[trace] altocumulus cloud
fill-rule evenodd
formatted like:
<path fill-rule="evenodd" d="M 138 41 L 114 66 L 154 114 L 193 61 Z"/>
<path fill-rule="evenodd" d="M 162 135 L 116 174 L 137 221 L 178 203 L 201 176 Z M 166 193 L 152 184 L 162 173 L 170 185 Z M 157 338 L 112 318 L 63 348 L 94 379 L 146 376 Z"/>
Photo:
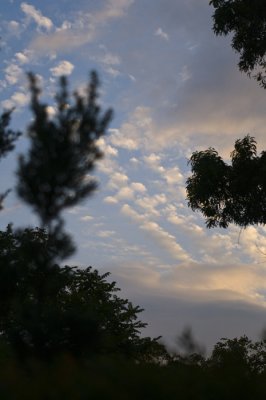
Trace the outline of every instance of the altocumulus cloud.
<path fill-rule="evenodd" d="M 72 72 L 74 68 L 74 66 L 71 62 L 64 60 L 60 62 L 54 67 L 49 69 L 51 70 L 52 75 L 56 77 L 64 75 L 70 75 Z"/>
<path fill-rule="evenodd" d="M 36 23 L 38 27 L 43 28 L 44 28 L 49 31 L 50 30 L 52 29 L 53 25 L 53 23 L 51 19 L 42 15 L 42 13 L 33 6 L 27 3 L 23 2 L 21 5 L 21 8 L 28 18 L 32 19 Z"/>

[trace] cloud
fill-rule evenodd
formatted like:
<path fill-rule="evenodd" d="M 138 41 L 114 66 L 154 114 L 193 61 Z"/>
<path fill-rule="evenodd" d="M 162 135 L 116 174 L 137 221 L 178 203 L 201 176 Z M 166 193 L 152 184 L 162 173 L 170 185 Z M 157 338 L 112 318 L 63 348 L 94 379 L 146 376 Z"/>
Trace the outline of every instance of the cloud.
<path fill-rule="evenodd" d="M 160 165 L 161 160 L 161 156 L 158 154 L 152 153 L 144 157 L 144 160 L 150 168 L 159 173 L 163 173 L 165 172 L 165 168 L 164 167 Z"/>
<path fill-rule="evenodd" d="M 171 0 L 167 0 L 164 6 L 161 1 L 154 1 L 152 10 L 147 10 L 145 6 L 137 5 L 148 21 L 156 21 L 159 27 L 167 27 L 167 34 L 176 40 L 169 40 L 166 46 L 160 46 L 160 57 L 158 57 L 158 41 L 150 41 L 150 25 L 140 24 L 138 30 L 143 42 L 138 44 L 134 30 L 140 19 L 134 14 L 129 22 L 127 33 L 118 31 L 127 35 L 126 46 L 119 43 L 112 49 L 123 58 L 123 69 L 136 78 L 133 93 L 130 93 L 131 105 L 138 104 L 149 110 L 150 124 L 145 131 L 144 137 L 149 140 L 142 139 L 143 130 L 138 123 L 138 115 L 132 111 L 126 123 L 121 125 L 112 135 L 113 145 L 122 148 L 132 150 L 147 147 L 147 142 L 156 149 L 170 147 L 177 141 L 182 148 L 192 146 L 192 150 L 200 146 L 217 146 L 229 155 L 235 139 L 249 132 L 254 134 L 265 145 L 266 141 L 264 131 L 266 120 L 263 105 L 264 92 L 254 80 L 250 80 L 238 71 L 237 59 L 230 46 L 230 41 L 215 37 L 211 29 L 212 25 L 211 9 L 206 1 L 196 0 L 175 2 Z M 112 42 L 111 36 L 108 43 Z"/>
<path fill-rule="evenodd" d="M 115 19 L 124 17 L 126 14 L 129 8 L 134 2 L 134 0 L 107 0 L 102 10 L 96 11 L 91 13 L 81 12 L 75 14 L 72 21 L 64 21 L 61 29 L 57 29 L 55 32 L 48 35 L 41 35 L 34 39 L 31 44 L 31 47 L 37 51 L 42 52 L 49 52 L 53 51 L 60 52 L 70 51 L 93 41 L 101 29 L 109 22 Z"/>
<path fill-rule="evenodd" d="M 117 204 L 118 202 L 118 201 L 115 197 L 111 196 L 108 196 L 104 198 L 104 202 L 108 204 Z"/>
<path fill-rule="evenodd" d="M 146 231 L 156 240 L 157 244 L 169 252 L 170 255 L 175 259 L 181 261 L 187 260 L 191 260 L 191 256 L 176 242 L 176 238 L 163 229 L 157 222 L 147 221 L 139 227 Z"/>
<path fill-rule="evenodd" d="M 114 171 L 110 174 L 110 178 L 108 183 L 108 187 L 112 190 L 117 190 L 116 194 L 112 196 L 107 196 L 104 198 L 104 202 L 110 204 L 116 204 L 120 201 L 127 199 L 132 201 L 135 197 L 135 194 L 145 193 L 147 189 L 146 189 L 145 185 L 139 182 L 135 182 L 129 183 L 129 179 L 127 175 L 121 172 L 114 172 Z"/>
<path fill-rule="evenodd" d="M 49 53 L 54 52 L 59 53 L 70 52 L 75 48 L 77 48 L 90 42 L 94 39 L 95 35 L 94 30 L 88 28 L 88 31 L 81 33 L 77 30 L 68 29 L 64 31 L 60 31 L 49 35 L 41 35 L 34 39 L 31 43 L 31 48 L 40 53 Z"/>
<path fill-rule="evenodd" d="M 149 215 L 158 216 L 160 216 L 160 212 L 155 208 L 158 206 L 164 204 L 167 202 L 167 198 L 165 194 L 161 193 L 162 194 L 156 194 L 152 196 L 147 196 L 138 198 L 135 203 L 140 207 L 146 211 Z"/>
<path fill-rule="evenodd" d="M 111 129 L 111 135 L 110 140 L 113 145 L 119 147 L 129 150 L 136 150 L 141 147 L 144 149 L 152 147 L 153 143 L 154 143 L 153 139 L 154 127 L 153 122 L 151 116 L 151 110 L 147 107 L 137 106 L 133 111 L 129 117 L 127 122 L 123 123 L 119 129 Z"/>
<path fill-rule="evenodd" d="M 21 52 L 19 52 L 15 54 L 16 57 L 21 64 L 25 64 L 29 62 L 29 60 L 27 56 Z"/>
<path fill-rule="evenodd" d="M 104 51 L 104 53 L 91 58 L 98 63 L 103 66 L 104 70 L 109 74 L 114 77 L 120 76 L 120 72 L 117 68 L 121 63 L 120 57 L 106 50 L 105 46 L 100 46 Z"/>
<path fill-rule="evenodd" d="M 135 157 L 131 157 L 130 160 L 129 160 L 132 165 L 136 166 L 140 164 L 140 161 Z"/>
<path fill-rule="evenodd" d="M 130 205 L 126 204 L 124 204 L 121 208 L 121 212 L 122 214 L 127 216 L 134 220 L 134 221 L 139 222 L 144 222 L 145 220 L 145 219 L 144 215 L 142 215 L 136 212 Z"/>
<path fill-rule="evenodd" d="M 155 32 L 155 36 L 157 36 L 163 39 L 164 40 L 168 41 L 169 39 L 169 37 L 167 33 L 162 30 L 163 29 L 159 27 Z"/>
<path fill-rule="evenodd" d="M 19 37 L 23 29 L 20 23 L 14 20 L 12 20 L 8 22 L 7 28 L 10 35 L 15 35 L 13 36 Z"/>
<path fill-rule="evenodd" d="M 191 79 L 192 76 L 187 65 L 184 65 L 182 68 L 181 72 L 179 74 L 180 77 L 182 82 L 184 83 L 190 79 Z"/>
<path fill-rule="evenodd" d="M 3 108 L 8 109 L 17 108 L 22 107 L 28 104 L 30 99 L 29 100 L 29 95 L 22 92 L 15 92 L 8 100 L 2 101 L 2 104 Z"/>
<path fill-rule="evenodd" d="M 97 236 L 103 238 L 108 238 L 114 235 L 115 233 L 115 231 L 114 231 L 104 230 L 106 231 L 101 231 L 97 233 Z"/>
<path fill-rule="evenodd" d="M 177 187 L 175 186 L 180 185 L 184 184 L 184 177 L 180 170 L 178 166 L 172 167 L 163 166 L 161 163 L 162 163 L 162 156 L 157 153 L 151 153 L 148 155 L 143 157 L 143 159 L 149 168 L 161 175 L 161 176 L 166 182 L 168 186 L 168 190 L 170 189 L 169 187 L 172 186 Z"/>
<path fill-rule="evenodd" d="M 176 4 L 167 0 L 169 7 L 166 14 L 162 14 L 162 20 L 171 30 L 174 25 L 181 30 L 180 36 L 183 40 L 184 46 L 178 41 L 179 55 L 184 61 L 182 66 L 175 65 L 176 71 L 180 70 L 178 76 L 180 80 L 179 85 L 175 79 L 174 69 L 170 73 L 169 83 L 166 88 L 170 101 L 169 106 L 160 111 L 157 115 L 153 114 L 154 121 L 160 125 L 158 132 L 166 132 L 170 141 L 187 137 L 196 146 L 218 146 L 228 157 L 235 139 L 249 133 L 254 134 L 265 146 L 266 142 L 264 131 L 266 121 L 263 106 L 264 91 L 258 87 L 256 82 L 238 71 L 237 64 L 237 58 L 231 49 L 230 42 L 224 38 L 217 38 L 211 31 L 212 21 L 209 8 L 200 1 L 192 1 L 190 5 L 183 2 Z M 164 75 L 158 73 L 157 78 L 161 87 L 165 87 L 165 76 L 166 72 L 164 68 Z M 153 104 L 157 106 L 155 97 Z M 196 9 L 192 14 L 192 8 Z M 172 80 L 172 88 L 169 84 Z M 231 144 L 229 149 L 230 138 Z"/>
<path fill-rule="evenodd" d="M 22 92 L 15 92 L 11 97 L 12 101 L 19 106 L 25 106 L 29 101 L 29 95 L 26 94 Z"/>
<path fill-rule="evenodd" d="M 254 267 L 254 265 L 248 264 L 224 264 L 220 263 L 215 265 L 204 263 L 196 263 L 186 258 L 186 254 L 178 246 L 176 247 L 172 237 L 157 226 L 152 224 L 147 226 L 147 230 L 153 234 L 160 245 L 164 244 L 173 254 L 178 259 L 178 253 L 183 255 L 184 261 L 175 265 L 163 265 L 158 264 L 150 265 L 143 263 L 141 265 L 132 263 L 131 264 L 132 269 L 114 268 L 114 272 L 123 277 L 127 282 L 126 286 L 133 285 L 134 288 L 146 293 L 156 293 L 158 297 L 163 296 L 179 299 L 182 301 L 199 302 L 207 304 L 217 302 L 224 303 L 238 301 L 248 304 L 266 308 L 266 299 L 265 295 L 266 285 L 266 271 L 260 266 Z M 139 270 L 138 274 L 134 273 L 134 269 Z"/>
<path fill-rule="evenodd" d="M 122 187 L 126 185 L 129 179 L 127 175 L 125 173 L 116 171 L 118 172 L 115 172 L 111 173 L 111 177 L 108 184 L 108 187 L 112 189 L 119 189 Z M 109 172 L 111 172 L 110 170 Z"/>
<path fill-rule="evenodd" d="M 266 248 L 266 231 L 265 227 L 259 227 L 249 226 L 244 230 L 239 233 L 239 246 L 244 250 L 242 250 L 246 256 L 250 258 L 251 261 L 263 264 L 265 262 Z"/>
<path fill-rule="evenodd" d="M 121 64 L 121 62 L 120 57 L 112 53 L 106 51 L 105 47 L 104 50 L 105 50 L 104 54 L 101 55 L 95 58 L 98 62 L 105 64 L 109 66 L 117 66 Z"/>
<path fill-rule="evenodd" d="M 121 209 L 121 213 L 131 218 L 135 223 L 139 224 L 139 228 L 144 231 L 148 233 L 149 235 L 156 243 L 158 245 L 168 253 L 173 259 L 181 261 L 185 261 L 192 260 L 188 253 L 184 250 L 180 244 L 176 242 L 176 238 L 164 229 L 157 223 L 148 219 L 146 215 L 142 215 L 137 212 L 128 204 L 124 204 Z"/>
<path fill-rule="evenodd" d="M 142 319 L 149 324 L 145 331 L 145 335 L 155 336 L 159 334 L 163 336 L 163 341 L 172 346 L 175 344 L 177 335 L 181 333 L 185 326 L 191 326 L 196 337 L 199 342 L 207 345 L 208 351 L 222 337 L 232 338 L 242 336 L 243 332 L 251 338 L 258 340 L 258 336 L 261 332 L 264 325 L 265 303 L 261 298 L 254 297 L 254 292 L 249 295 L 248 281 L 252 278 L 248 269 L 252 269 L 251 264 L 248 268 L 240 264 L 232 275 L 228 275 L 228 281 L 233 275 L 233 280 L 240 279 L 239 291 L 221 290 L 212 291 L 204 287 L 204 281 L 209 282 L 209 273 L 215 276 L 216 272 L 211 265 L 191 265 L 190 268 L 186 262 L 178 266 L 157 264 L 149 265 L 139 261 L 125 263 L 118 260 L 114 262 L 110 260 L 106 267 L 108 271 L 112 271 L 112 278 L 117 282 L 118 287 L 122 287 L 126 297 L 131 299 L 133 303 L 140 304 L 145 310 L 142 314 Z M 226 275 L 231 266 L 220 264 L 218 268 Z M 261 274 L 261 281 L 265 283 L 265 277 Z M 203 288 L 197 286 L 198 278 Z"/>
<path fill-rule="evenodd" d="M 56 77 L 64 75 L 69 75 L 73 72 L 74 66 L 71 62 L 65 60 L 60 62 L 59 61 L 58 65 L 52 68 L 50 68 L 52 75 Z"/>
<path fill-rule="evenodd" d="M 131 151 L 140 149 L 142 152 L 147 153 L 157 152 L 164 149 L 176 147 L 179 151 L 187 147 L 187 141 L 185 136 L 182 136 L 182 132 L 178 125 L 171 125 L 172 120 L 166 121 L 164 116 L 163 119 L 163 123 L 159 120 L 162 114 L 161 110 L 157 112 L 156 106 L 154 109 L 152 107 L 136 106 L 129 114 L 126 121 L 122 123 L 120 127 L 110 129 L 111 136 L 110 137 L 110 141 L 113 146 Z"/>
<path fill-rule="evenodd" d="M 118 155 L 118 150 L 107 143 L 105 139 L 104 138 L 100 138 L 97 142 L 97 144 L 100 148 L 103 153 L 104 153 L 105 157 L 107 156 L 110 157 L 117 157 Z"/>
<path fill-rule="evenodd" d="M 134 190 L 132 188 L 128 187 L 122 187 L 118 192 L 115 197 L 117 200 L 132 199 L 133 199 L 134 195 Z"/>
<path fill-rule="evenodd" d="M 129 150 L 135 150 L 138 148 L 138 144 L 136 140 L 133 139 L 135 138 L 130 138 L 126 136 L 117 129 L 115 129 L 113 128 L 109 130 L 111 134 L 111 136 L 110 140 L 113 145 L 117 147 L 123 148 Z"/>
<path fill-rule="evenodd" d="M 101 11 L 95 12 L 94 17 L 96 23 L 105 23 L 110 20 L 123 17 L 125 15 L 129 8 L 134 2 L 134 0 L 107 0 L 106 3 L 105 7 Z"/>
<path fill-rule="evenodd" d="M 167 169 L 165 171 L 164 177 L 167 182 L 168 185 L 175 185 L 180 184 L 184 182 L 184 178 L 180 171 L 178 167 L 175 167 Z"/>
<path fill-rule="evenodd" d="M 87 215 L 80 218 L 80 220 L 84 222 L 91 221 L 95 218 L 90 215 Z"/>
<path fill-rule="evenodd" d="M 147 190 L 144 184 L 139 182 L 133 182 L 131 185 L 132 189 L 137 192 L 143 193 L 147 191 Z"/>
<path fill-rule="evenodd" d="M 4 71 L 5 73 L 5 78 L 8 83 L 12 85 L 16 84 L 21 78 L 23 74 L 23 70 L 16 64 L 14 63 L 12 63 L 7 66 Z"/>
<path fill-rule="evenodd" d="M 50 30 L 52 29 L 53 25 L 52 20 L 47 17 L 43 16 L 42 13 L 33 6 L 27 3 L 24 3 L 24 1 L 21 5 L 21 9 L 26 15 L 28 17 L 34 20 L 38 26 L 39 27 L 44 28 L 49 31 Z"/>

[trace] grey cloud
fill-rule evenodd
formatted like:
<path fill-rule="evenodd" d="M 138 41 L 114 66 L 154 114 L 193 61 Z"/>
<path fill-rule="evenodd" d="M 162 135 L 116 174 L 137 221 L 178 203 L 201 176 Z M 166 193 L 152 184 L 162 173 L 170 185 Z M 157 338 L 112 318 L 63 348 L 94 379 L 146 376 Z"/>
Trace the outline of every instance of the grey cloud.
<path fill-rule="evenodd" d="M 76 48 L 80 48 L 81 46 L 86 45 L 94 40 L 106 23 L 124 17 L 130 7 L 134 2 L 134 0 L 106 0 L 102 8 L 97 11 L 95 9 L 93 13 L 80 12 L 76 12 L 73 18 L 73 21 L 64 21 L 62 27 L 49 35 L 40 35 L 33 40 L 31 44 L 32 48 L 41 52 L 56 51 L 59 53 L 63 52 L 68 52 Z"/>
<path fill-rule="evenodd" d="M 222 337 L 232 338 L 245 334 L 254 339 L 258 338 L 266 324 L 265 311 L 265 307 L 258 304 L 253 304 L 243 299 L 232 298 L 231 293 L 225 290 L 214 293 L 208 298 L 199 295 L 193 296 L 193 290 L 182 292 L 177 290 L 173 292 L 170 287 L 170 282 L 162 288 L 162 284 L 160 280 L 160 274 L 164 275 L 163 268 L 159 271 L 156 267 L 149 269 L 139 265 L 120 265 L 109 262 L 108 265 L 102 266 L 103 270 L 111 271 L 111 279 L 117 281 L 118 287 L 122 288 L 122 295 L 130 299 L 133 303 L 142 306 L 145 311 L 141 314 L 141 319 L 149 324 L 147 328 L 143 331 L 143 335 L 148 335 L 155 336 L 162 335 L 164 340 L 170 347 L 174 346 L 176 336 L 187 326 L 191 326 L 197 340 L 206 346 L 208 350 Z M 167 266 L 165 270 L 167 273 Z"/>
<path fill-rule="evenodd" d="M 108 40 L 108 46 L 118 54 L 123 54 L 123 63 L 120 69 L 136 77 L 134 89 L 130 87 L 127 93 L 123 92 L 123 98 L 129 97 L 129 107 L 141 105 L 150 107 L 153 124 L 156 128 L 153 132 L 154 141 L 159 141 L 161 145 L 169 146 L 174 141 L 188 137 L 195 148 L 201 146 L 219 146 L 226 153 L 230 152 L 235 139 L 249 133 L 254 134 L 262 145 L 266 144 L 264 129 L 266 122 L 264 107 L 264 92 L 255 81 L 240 73 L 237 66 L 237 57 L 231 48 L 229 39 L 216 37 L 212 31 L 212 9 L 205 0 L 185 0 L 176 2 L 172 0 L 156 0 L 149 6 L 141 4 L 131 10 L 131 18 L 114 29 Z M 169 32 L 170 40 L 160 45 L 153 34 L 160 25 Z M 117 107 L 123 107 L 123 100 L 121 96 L 121 103 L 117 102 Z"/>

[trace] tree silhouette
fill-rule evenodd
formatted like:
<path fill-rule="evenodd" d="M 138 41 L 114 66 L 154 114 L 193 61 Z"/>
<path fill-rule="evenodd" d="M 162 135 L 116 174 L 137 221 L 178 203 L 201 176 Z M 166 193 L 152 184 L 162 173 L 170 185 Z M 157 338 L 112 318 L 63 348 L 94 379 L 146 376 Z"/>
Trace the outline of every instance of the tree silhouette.
<path fill-rule="evenodd" d="M 8 154 L 8 153 L 14 149 L 15 142 L 21 134 L 20 132 L 16 132 L 9 128 L 12 110 L 8 111 L 4 111 L 0 117 L 0 160 Z M 3 201 L 9 192 L 11 190 L 9 189 L 4 192 L 5 193 L 0 194 L 0 211 L 3 207 Z"/>
<path fill-rule="evenodd" d="M 75 205 L 79 203 L 94 191 L 97 185 L 93 179 L 88 179 L 88 174 L 92 172 L 96 161 L 103 156 L 97 145 L 97 140 L 104 134 L 112 116 L 112 110 L 107 110 L 102 116 L 100 107 L 97 102 L 99 81 L 96 73 L 93 71 L 85 96 L 75 93 L 73 105 L 68 92 L 67 81 L 65 77 L 61 78 L 59 91 L 56 97 L 57 106 L 55 116 L 51 119 L 48 113 L 46 104 L 42 104 L 39 99 L 40 91 L 37 84 L 36 78 L 33 74 L 29 74 L 31 97 L 31 108 L 34 118 L 28 129 L 28 134 L 31 145 L 27 157 L 21 156 L 19 161 L 17 191 L 18 195 L 31 206 L 38 215 L 43 226 L 51 229 L 62 224 L 61 214 L 64 209 Z"/>
<path fill-rule="evenodd" d="M 240 60 L 238 64 L 240 70 L 250 75 L 254 72 L 254 76 L 264 89 L 266 86 L 266 32 L 265 28 L 266 20 L 266 9 L 264 0 L 211 0 L 210 3 L 215 9 L 213 17 L 214 21 L 213 30 L 218 35 L 225 35 L 232 34 L 232 46 L 235 51 L 240 54 Z"/>
<path fill-rule="evenodd" d="M 83 269 L 67 266 L 61 267 L 53 262 L 56 257 L 64 255 L 52 237 L 43 229 L 38 228 L 13 231 L 10 224 L 6 231 L 0 232 L 0 341 L 6 343 L 12 347 L 20 358 L 34 356 L 40 359 L 49 359 L 60 354 L 68 353 L 80 359 L 85 359 L 94 355 L 122 355 L 128 358 L 138 360 L 147 360 L 163 354 L 163 347 L 158 344 L 157 339 L 141 338 L 138 331 L 147 325 L 138 320 L 138 315 L 142 310 L 139 306 L 134 307 L 128 300 L 117 297 L 118 288 L 114 282 L 107 282 L 109 272 L 101 275 L 90 267 Z"/>
<path fill-rule="evenodd" d="M 231 222 L 243 228 L 249 225 L 266 224 L 266 151 L 257 156 L 256 140 L 252 137 L 248 135 L 242 139 L 236 141 L 234 150 L 231 154 L 231 164 L 226 164 L 218 154 L 216 150 L 212 148 L 202 151 L 193 153 L 190 160 L 192 175 L 187 181 L 187 190 L 188 204 L 195 211 L 200 210 L 206 219 L 207 228 L 218 226 L 226 229 Z"/>

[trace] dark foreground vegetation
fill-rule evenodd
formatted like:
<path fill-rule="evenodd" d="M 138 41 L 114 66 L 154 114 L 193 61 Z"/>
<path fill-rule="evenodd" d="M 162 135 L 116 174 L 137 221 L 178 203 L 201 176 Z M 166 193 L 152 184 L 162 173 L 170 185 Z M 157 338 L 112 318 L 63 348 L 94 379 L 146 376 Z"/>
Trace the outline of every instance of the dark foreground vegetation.
<path fill-rule="evenodd" d="M 246 336 L 236 339 L 220 339 L 209 356 L 205 356 L 201 349 L 193 340 L 188 330 L 180 339 L 184 352 L 169 352 L 159 338 L 142 337 L 141 330 L 146 326 L 138 318 L 141 308 L 118 296 L 118 289 L 107 273 L 102 275 L 92 268 L 70 267 L 62 262 L 76 250 L 72 238 L 64 229 L 63 210 L 78 204 L 92 194 L 97 185 L 90 177 L 96 162 L 102 156 L 96 142 L 105 132 L 112 116 L 111 109 L 102 114 L 98 101 L 98 79 L 96 73 L 92 73 L 86 96 L 69 95 L 66 79 L 62 78 L 56 99 L 58 112 L 51 120 L 46 105 L 40 102 L 40 90 L 33 74 L 29 74 L 33 118 L 27 130 L 29 141 L 29 152 L 18 160 L 16 191 L 20 199 L 29 205 L 39 218 L 40 227 L 17 228 L 10 224 L 4 231 L 0 231 L 0 399 L 155 399 L 250 400 L 266 398 L 266 340 L 252 342 Z M 266 162 L 265 152 L 257 157 L 255 140 L 248 135 L 242 140 L 237 141 L 232 156 L 232 165 L 227 165 L 214 149 L 194 153 L 191 158 L 192 176 L 188 180 L 188 204 L 195 210 L 200 210 L 206 218 L 208 227 L 220 226 L 226 228 L 231 222 L 243 227 L 265 222 L 266 186 L 265 180 Z M 214 29 L 217 34 L 233 33 L 233 46 L 240 54 L 240 70 L 250 73 L 258 66 L 257 80 L 265 87 L 265 29 L 266 11 L 262 1 L 235 0 L 213 0 L 215 25 Z M 12 151 L 20 133 L 9 128 L 11 112 L 4 112 L 0 119 L 0 159 Z M 260 35 L 252 29 L 253 35 L 243 35 L 244 30 L 249 28 L 248 17 L 251 22 L 257 21 Z M 0 197 L 1 209 L 8 193 L 8 189 Z"/>
<path fill-rule="evenodd" d="M 122 353 L 116 356 L 100 355 L 87 357 L 83 360 L 68 353 L 60 354 L 49 361 L 42 361 L 38 358 L 28 358 L 21 362 L 9 346 L 1 346 L 0 371 L 0 393 L 1 399 L 115 399 L 178 399 L 200 399 L 204 400 L 245 399 L 266 399 L 265 342 L 252 343 L 245 337 L 238 339 L 222 341 L 216 345 L 211 356 L 207 360 L 197 354 L 184 356 L 167 356 L 167 361 L 161 364 L 158 359 L 137 362 L 129 359 Z"/>

